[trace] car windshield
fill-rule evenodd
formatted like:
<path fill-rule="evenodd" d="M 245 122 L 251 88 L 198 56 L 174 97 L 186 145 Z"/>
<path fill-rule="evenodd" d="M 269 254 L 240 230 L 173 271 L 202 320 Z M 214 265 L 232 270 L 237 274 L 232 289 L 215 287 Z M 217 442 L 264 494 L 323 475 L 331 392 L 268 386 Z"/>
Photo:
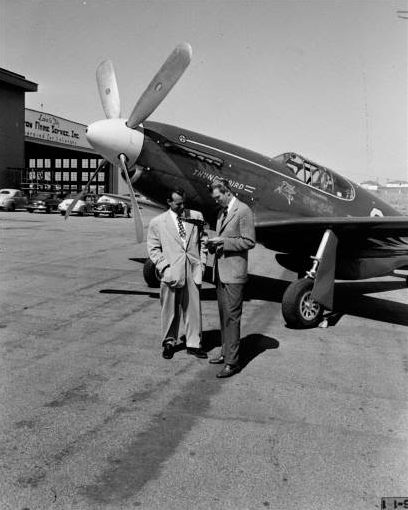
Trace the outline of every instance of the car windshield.
<path fill-rule="evenodd" d="M 0 194 L 10 194 L 10 191 L 8 190 L 2 190 L 1 189 Z"/>

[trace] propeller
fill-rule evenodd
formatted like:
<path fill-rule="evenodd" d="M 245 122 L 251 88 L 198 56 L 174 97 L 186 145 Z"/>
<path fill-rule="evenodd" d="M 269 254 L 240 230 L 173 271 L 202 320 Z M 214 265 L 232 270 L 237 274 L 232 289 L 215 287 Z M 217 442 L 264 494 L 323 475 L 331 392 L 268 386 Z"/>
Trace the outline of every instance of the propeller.
<path fill-rule="evenodd" d="M 177 46 L 169 56 L 137 102 L 126 124 L 122 124 L 124 119 L 120 119 L 120 100 L 114 68 L 112 62 L 108 60 L 104 61 L 98 66 L 96 74 L 98 89 L 104 111 L 108 120 L 97 122 L 88 127 L 87 138 L 93 147 L 111 163 L 115 165 L 117 157 L 129 188 L 131 201 L 133 207 L 136 237 L 138 243 L 143 242 L 143 222 L 130 179 L 127 164 L 131 156 L 131 166 L 135 165 L 143 145 L 143 132 L 136 129 L 160 104 L 180 78 L 190 63 L 192 54 L 192 47 L 185 42 Z M 75 205 L 102 167 L 102 163 L 94 173 L 84 189 L 68 208 L 65 216 L 66 220 Z M 130 127 L 133 131 L 126 129 Z"/>
<path fill-rule="evenodd" d="M 114 68 L 112 62 L 108 60 L 106 60 L 99 65 L 96 72 L 97 83 L 100 97 L 105 114 L 108 119 L 115 119 L 120 118 L 120 99 Z"/>
<path fill-rule="evenodd" d="M 122 153 L 119 158 L 121 168 L 125 176 L 127 184 L 129 188 L 131 202 L 134 213 L 133 213 L 137 243 L 143 243 L 143 223 L 139 207 L 135 198 L 134 193 L 133 187 L 130 180 L 127 167 L 126 160 L 126 156 Z"/>
<path fill-rule="evenodd" d="M 190 62 L 192 54 L 192 47 L 186 42 L 177 46 L 170 55 L 160 69 L 148 86 L 136 104 L 127 122 L 127 126 L 134 129 L 149 116 L 154 111 L 167 95 L 182 75 Z"/>
<path fill-rule="evenodd" d="M 88 192 L 89 188 L 89 186 L 92 182 L 100 170 L 104 168 L 105 164 L 106 165 L 110 163 L 106 160 L 103 160 L 98 166 L 97 168 L 92 174 L 89 181 L 88 182 L 84 187 L 81 192 L 77 195 L 69 205 L 65 213 L 64 219 L 66 220 L 68 219 L 70 214 L 79 200 L 81 200 L 84 195 Z"/>

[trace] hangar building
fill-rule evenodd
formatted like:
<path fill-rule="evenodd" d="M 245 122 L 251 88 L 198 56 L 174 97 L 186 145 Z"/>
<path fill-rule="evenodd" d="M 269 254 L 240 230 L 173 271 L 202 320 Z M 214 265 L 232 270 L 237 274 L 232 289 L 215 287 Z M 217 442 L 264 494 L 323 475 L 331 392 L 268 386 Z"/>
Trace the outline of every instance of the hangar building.
<path fill-rule="evenodd" d="M 90 145 L 85 138 L 86 126 L 57 116 L 52 114 L 25 108 L 25 93 L 37 91 L 38 85 L 13 72 L 0 68 L 0 110 L 2 114 L 0 118 L 0 188 L 9 187 L 23 189 L 28 195 L 36 190 L 55 189 L 64 195 L 81 190 L 102 159 Z M 101 170 L 89 190 L 97 194 L 105 192 L 117 193 L 118 188 L 118 179 L 117 172 L 112 172 L 110 164 L 106 170 Z"/>

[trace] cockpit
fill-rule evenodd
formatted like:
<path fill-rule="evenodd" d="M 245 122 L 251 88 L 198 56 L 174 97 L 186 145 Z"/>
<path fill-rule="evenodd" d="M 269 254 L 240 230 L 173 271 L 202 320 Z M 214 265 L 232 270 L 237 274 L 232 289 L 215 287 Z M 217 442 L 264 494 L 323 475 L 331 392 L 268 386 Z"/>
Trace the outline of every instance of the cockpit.
<path fill-rule="evenodd" d="M 355 196 L 355 192 L 351 183 L 344 178 L 324 167 L 308 160 L 297 154 L 293 153 L 285 153 L 274 158 L 274 160 L 284 164 L 293 174 L 296 178 L 308 185 L 342 199 L 353 200 Z"/>

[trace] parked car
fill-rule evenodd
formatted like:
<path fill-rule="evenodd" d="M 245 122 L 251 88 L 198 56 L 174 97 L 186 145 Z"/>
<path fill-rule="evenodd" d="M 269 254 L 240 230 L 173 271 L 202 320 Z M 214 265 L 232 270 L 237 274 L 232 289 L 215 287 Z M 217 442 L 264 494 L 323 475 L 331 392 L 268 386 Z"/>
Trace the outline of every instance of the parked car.
<path fill-rule="evenodd" d="M 107 215 L 114 218 L 117 214 L 121 214 L 130 217 L 131 206 L 117 198 L 112 197 L 108 196 L 102 195 L 98 200 L 94 207 L 94 216 L 97 217 L 100 215 Z"/>
<path fill-rule="evenodd" d="M 61 201 L 57 194 L 53 192 L 41 192 L 31 196 L 28 200 L 28 204 L 27 204 L 26 208 L 31 214 L 35 211 L 43 211 L 47 213 L 51 213 L 53 211 L 57 211 L 58 205 Z"/>
<path fill-rule="evenodd" d="M 75 213 L 80 216 L 82 216 L 85 214 L 92 214 L 95 202 L 97 196 L 93 194 L 85 194 L 76 204 L 71 213 Z M 71 194 L 62 201 L 58 206 L 58 210 L 60 211 L 61 215 L 65 215 L 66 211 L 71 203 L 75 199 L 76 195 Z"/>
<path fill-rule="evenodd" d="M 17 209 L 21 208 L 25 209 L 28 201 L 26 197 L 21 190 L 5 188 L 6 189 L 0 189 L 0 209 L 3 209 L 7 211 L 13 211 Z"/>

